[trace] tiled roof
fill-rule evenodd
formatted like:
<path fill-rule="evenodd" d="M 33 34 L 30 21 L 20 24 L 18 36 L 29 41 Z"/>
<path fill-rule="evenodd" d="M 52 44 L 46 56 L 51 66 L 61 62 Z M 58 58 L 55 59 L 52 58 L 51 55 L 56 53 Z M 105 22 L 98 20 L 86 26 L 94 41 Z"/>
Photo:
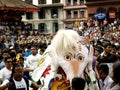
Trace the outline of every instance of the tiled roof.
<path fill-rule="evenodd" d="M 17 0 L 0 0 L 0 10 L 16 10 L 27 11 L 31 11 L 29 10 L 33 11 L 38 10 L 38 7 L 34 5 L 26 3 L 25 1 Z"/>
<path fill-rule="evenodd" d="M 103 0 L 91 1 L 88 0 L 86 3 L 86 5 L 90 5 L 97 4 L 101 4 L 104 3 L 102 4 L 107 3 L 120 3 L 120 0 Z"/>

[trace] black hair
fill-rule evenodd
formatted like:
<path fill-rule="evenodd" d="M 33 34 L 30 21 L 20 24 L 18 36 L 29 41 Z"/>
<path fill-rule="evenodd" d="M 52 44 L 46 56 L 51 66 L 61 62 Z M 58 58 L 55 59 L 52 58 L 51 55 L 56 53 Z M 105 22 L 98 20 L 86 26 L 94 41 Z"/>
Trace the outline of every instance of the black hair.
<path fill-rule="evenodd" d="M 10 55 L 12 58 L 16 57 L 16 53 L 14 51 L 10 51 Z"/>
<path fill-rule="evenodd" d="M 31 48 L 31 44 L 27 44 L 27 49 L 30 49 Z"/>
<path fill-rule="evenodd" d="M 31 44 L 31 48 L 33 48 L 37 49 L 37 47 L 34 43 L 32 46 Z"/>
<path fill-rule="evenodd" d="M 22 67 L 23 69 L 22 65 L 18 64 L 13 64 L 12 72 L 11 77 L 12 78 L 16 67 Z"/>
<path fill-rule="evenodd" d="M 5 58 L 4 61 L 5 62 L 9 59 L 13 59 L 9 56 Z"/>
<path fill-rule="evenodd" d="M 74 77 L 72 80 L 72 88 L 75 90 L 84 90 L 85 86 L 85 80 L 83 78 L 79 77 Z"/>
<path fill-rule="evenodd" d="M 19 49 L 18 51 L 17 49 L 17 53 L 22 53 L 23 49 Z"/>
<path fill-rule="evenodd" d="M 2 54 L 5 53 L 9 53 L 10 49 L 9 48 L 5 48 L 4 50 L 3 48 Z"/>
<path fill-rule="evenodd" d="M 102 70 L 107 76 L 109 73 L 109 68 L 107 64 L 100 64 L 98 68 L 98 70 Z"/>
<path fill-rule="evenodd" d="M 105 42 L 103 46 L 105 48 L 109 46 L 113 47 L 111 46 L 113 45 L 109 42 Z"/>
<path fill-rule="evenodd" d="M 94 48 L 96 48 L 94 49 L 100 53 L 104 52 L 103 51 L 103 48 L 99 46 L 95 46 Z"/>
<path fill-rule="evenodd" d="M 19 59 L 23 60 L 24 62 L 24 59 L 21 55 Z"/>
<path fill-rule="evenodd" d="M 115 62 L 113 65 L 113 77 L 114 77 L 116 82 L 120 84 L 120 62 Z"/>
<path fill-rule="evenodd" d="M 117 50 L 119 47 L 119 45 L 112 44 L 112 48 L 115 48 Z"/>

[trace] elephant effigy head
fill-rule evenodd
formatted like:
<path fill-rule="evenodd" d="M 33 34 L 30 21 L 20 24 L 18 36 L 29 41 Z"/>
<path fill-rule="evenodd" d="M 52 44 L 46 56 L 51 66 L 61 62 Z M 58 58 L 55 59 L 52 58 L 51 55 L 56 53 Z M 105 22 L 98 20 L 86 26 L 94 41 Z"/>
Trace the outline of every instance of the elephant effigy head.
<path fill-rule="evenodd" d="M 69 79 L 71 81 L 73 77 L 83 76 L 82 75 L 84 70 L 88 62 L 88 50 L 85 46 L 81 44 L 79 40 L 80 40 L 80 36 L 79 35 L 76 31 L 72 30 L 60 30 L 53 39 L 51 43 L 51 45 L 55 48 L 57 56 L 56 61 L 57 59 L 57 64 L 63 69 L 67 77 L 67 79 Z"/>
<path fill-rule="evenodd" d="M 43 88 L 47 88 L 45 90 L 68 90 L 69 87 L 72 80 L 72 78 L 77 77 L 83 77 L 84 79 L 84 72 L 87 66 L 90 71 L 92 69 L 92 65 L 90 64 L 92 61 L 93 56 L 93 52 L 92 48 L 88 50 L 88 49 L 85 45 L 81 44 L 80 40 L 80 36 L 79 35 L 76 31 L 72 30 L 59 30 L 52 40 L 50 45 L 48 46 L 43 55 L 43 57 L 38 63 L 38 68 L 33 72 L 33 76 L 32 78 L 36 81 L 40 80 L 39 79 L 42 81 L 44 81 L 44 86 L 39 90 L 44 90 Z"/>

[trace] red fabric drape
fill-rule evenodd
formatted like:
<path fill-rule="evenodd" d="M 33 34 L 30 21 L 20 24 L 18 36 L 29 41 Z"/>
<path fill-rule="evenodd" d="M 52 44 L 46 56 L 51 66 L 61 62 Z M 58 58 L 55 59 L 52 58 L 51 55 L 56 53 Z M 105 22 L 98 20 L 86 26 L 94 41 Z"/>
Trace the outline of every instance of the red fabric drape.
<path fill-rule="evenodd" d="M 35 12 L 40 11 L 40 9 L 32 8 L 21 8 L 9 7 L 0 7 L 0 10 L 12 10 L 17 11 L 18 9 L 18 11 L 31 12 Z"/>

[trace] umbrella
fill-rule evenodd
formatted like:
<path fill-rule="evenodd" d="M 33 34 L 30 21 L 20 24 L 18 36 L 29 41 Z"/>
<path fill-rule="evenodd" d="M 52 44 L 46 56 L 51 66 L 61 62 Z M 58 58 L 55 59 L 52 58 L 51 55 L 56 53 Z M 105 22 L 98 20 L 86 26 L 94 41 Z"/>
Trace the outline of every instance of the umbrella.
<path fill-rule="evenodd" d="M 17 11 L 15 10 L 21 11 L 30 12 L 39 11 L 40 10 L 37 6 L 24 2 L 26 1 L 16 0 L 0 0 L 0 10 L 13 10 Z"/>

